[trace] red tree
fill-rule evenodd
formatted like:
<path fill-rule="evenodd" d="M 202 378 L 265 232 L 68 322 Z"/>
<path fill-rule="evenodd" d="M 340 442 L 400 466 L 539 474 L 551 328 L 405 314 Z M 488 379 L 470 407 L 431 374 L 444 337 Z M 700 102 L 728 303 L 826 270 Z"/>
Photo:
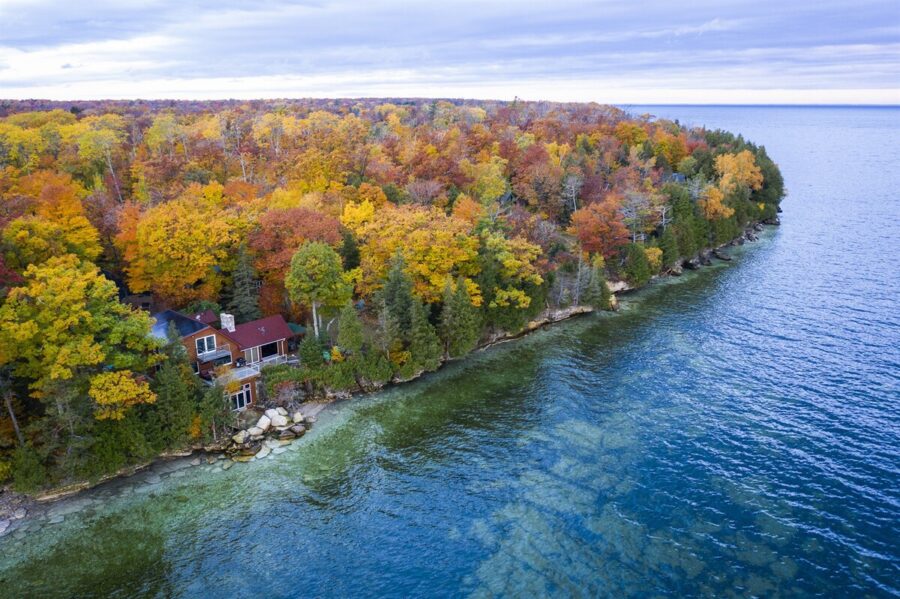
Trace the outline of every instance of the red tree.
<path fill-rule="evenodd" d="M 590 204 L 584 208 L 580 209 L 573 213 L 570 232 L 576 236 L 584 249 L 590 252 L 602 254 L 605 259 L 609 259 L 617 253 L 621 247 L 627 243 L 629 238 L 629 233 L 624 223 L 620 208 L 620 200 L 615 194 L 609 194 L 603 201 Z"/>

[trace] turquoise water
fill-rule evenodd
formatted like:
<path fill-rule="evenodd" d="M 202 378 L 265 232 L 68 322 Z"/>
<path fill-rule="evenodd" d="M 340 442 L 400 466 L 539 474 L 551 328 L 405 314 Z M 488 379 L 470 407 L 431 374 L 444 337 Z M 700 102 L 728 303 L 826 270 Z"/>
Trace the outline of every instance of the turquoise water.
<path fill-rule="evenodd" d="M 783 226 L 740 250 L 737 261 L 662 283 L 627 298 L 620 314 L 585 317 L 479 354 L 411 385 L 328 408 L 311 433 L 282 454 L 222 471 L 219 464 L 153 474 L 146 483 L 127 479 L 60 506 L 0 540 L 0 596 L 29 596 L 429 596 L 900 596 L 900 275 L 897 245 L 900 211 L 900 109 L 654 107 L 640 110 L 738 131 L 765 145 L 782 167 L 790 194 L 784 203 Z"/>

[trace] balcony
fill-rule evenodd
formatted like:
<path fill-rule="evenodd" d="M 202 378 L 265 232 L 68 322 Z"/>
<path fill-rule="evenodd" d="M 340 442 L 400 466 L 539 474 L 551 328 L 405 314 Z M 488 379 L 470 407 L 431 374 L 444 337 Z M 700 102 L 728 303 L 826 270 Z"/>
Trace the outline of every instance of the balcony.
<path fill-rule="evenodd" d="M 272 365 L 292 363 L 296 363 L 297 359 L 293 356 L 279 355 L 274 355 L 263 359 L 261 361 L 232 368 L 215 378 L 215 382 L 220 382 L 224 384 L 234 381 L 241 381 L 259 376 L 263 367 Z"/>
<path fill-rule="evenodd" d="M 226 343 L 222 343 L 211 350 L 197 353 L 197 359 L 199 363 L 204 364 L 218 360 L 225 357 L 232 358 L 232 348 L 230 344 Z"/>

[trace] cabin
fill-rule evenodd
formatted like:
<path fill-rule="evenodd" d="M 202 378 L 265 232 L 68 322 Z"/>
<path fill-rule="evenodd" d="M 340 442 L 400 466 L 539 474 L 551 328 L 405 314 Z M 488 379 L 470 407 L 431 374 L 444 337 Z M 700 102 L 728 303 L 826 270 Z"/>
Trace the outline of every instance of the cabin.
<path fill-rule="evenodd" d="M 280 314 L 236 325 L 233 315 L 223 313 L 217 317 L 210 310 L 189 317 L 174 310 L 167 310 L 154 315 L 155 323 L 152 328 L 152 335 L 163 340 L 168 339 L 167 332 L 173 325 L 187 352 L 189 361 L 195 373 L 210 384 L 214 381 L 222 384 L 226 387 L 233 411 L 241 411 L 258 401 L 260 372 L 263 366 L 288 362 L 288 344 L 294 333 Z M 212 325 L 218 321 L 222 327 L 218 329 Z"/>

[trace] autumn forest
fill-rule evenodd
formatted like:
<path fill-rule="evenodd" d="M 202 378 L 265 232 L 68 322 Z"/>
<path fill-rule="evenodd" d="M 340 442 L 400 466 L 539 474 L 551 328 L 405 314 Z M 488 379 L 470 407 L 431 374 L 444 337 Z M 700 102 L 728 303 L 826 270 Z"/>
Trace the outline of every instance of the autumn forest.
<path fill-rule="evenodd" d="M 227 433 L 235 416 L 220 385 L 203 383 L 194 373 L 175 333 L 165 343 L 150 335 L 154 311 L 231 313 L 239 323 L 279 313 L 300 332 L 293 348 L 299 363 L 263 369 L 264 394 L 271 402 L 369 390 L 432 370 L 503 334 L 514 334 L 545 312 L 579 306 L 613 309 L 612 289 L 643 287 L 654 276 L 675 272 L 705 249 L 727 244 L 755 222 L 774 222 L 784 191 L 780 172 L 763 148 L 728 132 L 694 128 L 597 104 L 408 100 L 290 100 L 246 102 L 6 102 L 0 105 L 0 417 L 0 480 L 26 492 L 99 477 L 173 449 L 214 442 Z"/>

